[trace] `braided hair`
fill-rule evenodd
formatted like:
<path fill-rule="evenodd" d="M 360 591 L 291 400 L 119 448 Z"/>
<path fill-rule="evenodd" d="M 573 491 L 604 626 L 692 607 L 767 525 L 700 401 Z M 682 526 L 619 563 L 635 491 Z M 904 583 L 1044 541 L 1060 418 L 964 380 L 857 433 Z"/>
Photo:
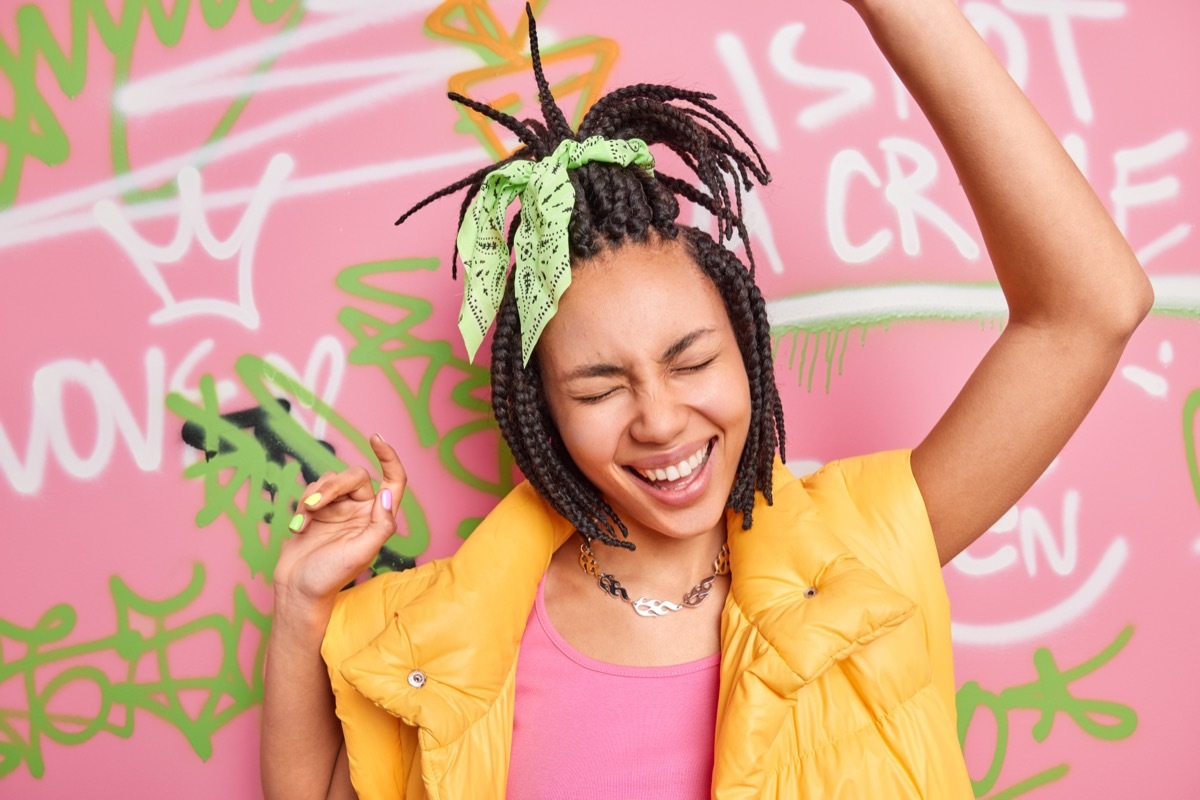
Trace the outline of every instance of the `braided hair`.
<path fill-rule="evenodd" d="M 543 120 L 520 120 L 451 91 L 450 99 L 498 123 L 516 135 L 521 145 L 499 164 L 483 168 L 423 199 L 397 220 L 397 225 L 434 200 L 467 188 L 460 212 L 460 225 L 488 173 L 507 162 L 547 158 L 564 139 L 581 140 L 597 135 L 610 139 L 638 138 L 668 147 L 697 178 L 701 186 L 659 172 L 593 161 L 567 173 L 576 193 L 567 236 L 573 265 L 629 242 L 682 240 L 685 252 L 719 292 L 732 326 L 748 376 L 751 402 L 750 428 L 726 506 L 743 513 L 743 528 L 750 529 L 756 489 L 770 502 L 775 449 L 784 454 L 784 425 L 782 405 L 774 379 L 772 351 L 765 302 L 754 280 L 754 261 L 742 212 L 742 191 L 751 189 L 751 176 L 762 185 L 771 180 L 755 144 L 731 118 L 711 103 L 713 95 L 661 85 L 639 84 L 615 90 L 594 103 L 575 132 L 553 98 L 541 65 L 535 21 L 527 4 L 531 56 Z M 587 539 L 633 550 L 625 524 L 570 458 L 550 415 L 536 348 L 527 366 L 522 363 L 521 329 L 511 271 L 493 335 L 491 369 L 492 405 L 497 424 L 521 471 L 543 498 Z M 702 230 L 677 224 L 679 196 L 707 210 L 717 220 L 717 240 Z M 731 238 L 736 232 L 744 242 L 749 268 L 717 241 Z M 514 218 L 507 234 L 511 250 L 518 220 Z M 452 258 L 452 275 L 457 276 L 457 243 Z"/>

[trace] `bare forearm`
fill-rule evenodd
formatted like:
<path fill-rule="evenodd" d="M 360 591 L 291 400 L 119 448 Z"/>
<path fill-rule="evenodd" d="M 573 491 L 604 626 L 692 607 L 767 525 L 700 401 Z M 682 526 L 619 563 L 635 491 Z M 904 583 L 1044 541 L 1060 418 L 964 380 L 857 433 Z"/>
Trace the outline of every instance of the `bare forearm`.
<path fill-rule="evenodd" d="M 970 544 L 1027 490 L 1069 439 L 1107 383 L 1130 335 L 1149 309 L 1153 297 L 1149 282 L 1106 210 L 1051 131 L 952 0 L 852 0 L 879 47 L 927 117 L 951 161 L 975 215 L 1009 307 L 1009 323 L 945 414 L 912 453 L 912 468 L 923 495 L 943 564 Z"/>
<path fill-rule="evenodd" d="M 977 219 L 1010 308 L 1011 322 L 1061 325 L 1099 335 L 1109 331 L 1122 341 L 1146 312 L 1151 298 L 1148 282 L 1125 241 L 1096 196 L 1051 131 L 951 0 L 862 0 L 855 4 L 880 48 L 928 118 L 952 162 Z"/>
<path fill-rule="evenodd" d="M 261 736 L 261 766 L 264 795 L 267 800 L 317 798 L 323 800 L 328 796 L 335 764 L 342 745 L 342 733 L 335 715 L 328 675 L 319 652 L 321 641 L 328 618 L 328 610 L 297 606 L 277 595 L 274 621 L 267 655 Z"/>

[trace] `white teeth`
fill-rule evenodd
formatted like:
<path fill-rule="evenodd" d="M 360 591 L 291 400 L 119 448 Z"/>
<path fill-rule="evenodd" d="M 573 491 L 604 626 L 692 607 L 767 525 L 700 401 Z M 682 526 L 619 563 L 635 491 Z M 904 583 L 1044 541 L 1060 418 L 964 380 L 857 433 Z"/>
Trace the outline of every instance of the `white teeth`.
<path fill-rule="evenodd" d="M 648 480 L 654 482 L 675 481 L 688 477 L 702 465 L 707 455 L 709 444 L 705 444 L 701 449 L 688 458 L 673 466 L 669 466 L 664 469 L 637 469 L 638 473 Z"/>

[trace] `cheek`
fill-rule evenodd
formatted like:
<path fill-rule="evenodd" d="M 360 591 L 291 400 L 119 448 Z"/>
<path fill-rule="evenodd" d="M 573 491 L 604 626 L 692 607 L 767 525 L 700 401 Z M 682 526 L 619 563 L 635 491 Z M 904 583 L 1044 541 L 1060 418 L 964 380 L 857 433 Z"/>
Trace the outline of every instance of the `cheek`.
<path fill-rule="evenodd" d="M 565 447 L 578 467 L 587 475 L 591 476 L 600 467 L 611 462 L 615 452 L 618 436 L 614 431 L 613 414 L 589 413 L 587 409 L 566 415 L 557 423 Z"/>
<path fill-rule="evenodd" d="M 710 419 L 728 429 L 729 436 L 739 435 L 743 438 L 748 430 L 751 408 L 751 401 L 748 382 L 743 371 L 728 370 L 714 375 L 712 380 L 706 381 L 703 387 L 698 387 L 698 391 L 693 398 L 696 407 Z"/>

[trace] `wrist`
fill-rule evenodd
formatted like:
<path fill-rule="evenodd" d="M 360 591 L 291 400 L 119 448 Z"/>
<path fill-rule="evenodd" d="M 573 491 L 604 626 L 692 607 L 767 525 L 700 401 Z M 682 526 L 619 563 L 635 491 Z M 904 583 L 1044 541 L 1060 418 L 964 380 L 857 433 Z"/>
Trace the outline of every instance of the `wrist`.
<path fill-rule="evenodd" d="M 274 594 L 274 614 L 273 629 L 285 631 L 309 637 L 322 637 L 332 614 L 334 598 L 315 599 L 288 587 L 276 584 Z"/>

